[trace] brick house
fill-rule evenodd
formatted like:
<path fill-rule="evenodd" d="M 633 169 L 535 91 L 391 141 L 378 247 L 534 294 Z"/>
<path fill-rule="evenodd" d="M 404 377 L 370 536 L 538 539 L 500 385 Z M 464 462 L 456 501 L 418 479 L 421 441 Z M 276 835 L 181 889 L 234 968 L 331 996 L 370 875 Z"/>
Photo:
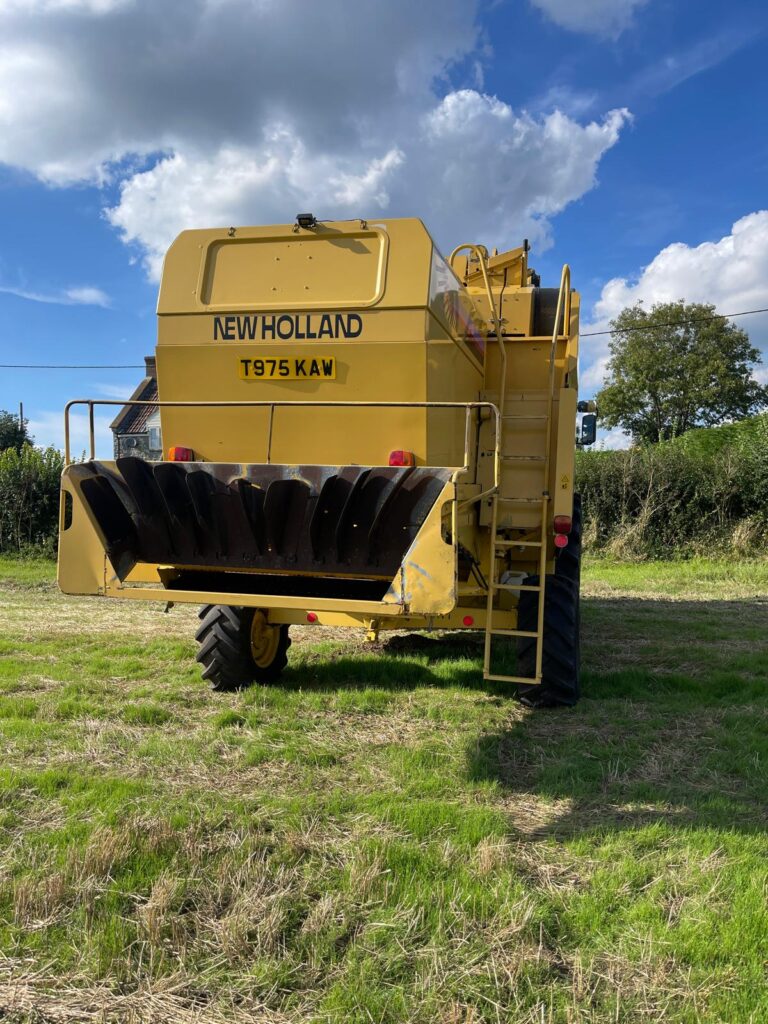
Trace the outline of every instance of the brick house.
<path fill-rule="evenodd" d="M 159 409 L 155 406 L 135 406 L 125 405 L 110 425 L 113 435 L 114 459 L 124 456 L 138 456 L 150 461 L 160 461 L 163 456 Z M 158 399 L 158 390 L 155 357 L 145 357 L 145 376 L 130 396 L 130 400 L 152 401 Z"/>

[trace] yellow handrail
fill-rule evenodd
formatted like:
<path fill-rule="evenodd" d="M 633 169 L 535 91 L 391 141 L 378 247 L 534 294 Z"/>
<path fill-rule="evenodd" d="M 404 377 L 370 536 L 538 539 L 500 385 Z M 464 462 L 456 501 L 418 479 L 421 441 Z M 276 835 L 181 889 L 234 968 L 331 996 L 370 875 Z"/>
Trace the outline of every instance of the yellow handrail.
<path fill-rule="evenodd" d="M 498 408 L 503 412 L 505 397 L 507 369 L 507 359 L 502 329 L 503 323 L 500 313 L 496 309 L 486 265 L 487 255 L 487 250 L 474 243 L 462 243 L 454 248 L 449 257 L 448 263 L 453 271 L 453 262 L 458 253 L 465 249 L 471 250 L 477 256 L 482 274 L 488 300 L 491 320 L 498 344 L 501 362 L 501 377 L 499 391 Z M 501 432 L 497 429 L 494 457 L 494 487 L 463 503 L 462 508 L 490 495 L 498 492 L 500 473 L 500 464 Z"/>
<path fill-rule="evenodd" d="M 273 413 L 275 408 L 361 408 L 393 408 L 464 409 L 465 415 L 464 464 L 458 471 L 457 475 L 470 469 L 471 448 L 470 414 L 472 410 L 486 408 L 494 419 L 496 448 L 500 442 L 501 419 L 498 407 L 489 401 L 461 402 L 369 401 L 359 401 L 271 400 L 236 401 L 226 400 L 147 400 L 93 399 L 79 398 L 68 401 L 64 410 L 65 466 L 71 464 L 70 412 L 73 407 L 83 405 L 88 407 L 91 460 L 95 457 L 94 406 L 133 406 L 159 408 L 269 408 Z M 499 485 L 496 477 L 495 486 Z"/>

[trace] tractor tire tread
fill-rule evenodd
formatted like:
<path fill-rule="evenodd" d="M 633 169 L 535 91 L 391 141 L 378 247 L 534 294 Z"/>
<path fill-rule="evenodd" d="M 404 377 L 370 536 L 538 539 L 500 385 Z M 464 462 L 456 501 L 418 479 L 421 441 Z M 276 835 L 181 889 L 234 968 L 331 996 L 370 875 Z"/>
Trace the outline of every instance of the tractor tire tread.
<path fill-rule="evenodd" d="M 250 626 L 253 615 L 253 609 L 234 609 L 223 606 L 208 606 L 201 609 L 199 614 L 202 621 L 195 638 L 201 643 L 195 658 L 202 667 L 202 678 L 209 682 L 214 691 L 229 692 L 238 690 L 250 684 L 254 678 L 254 667 L 250 652 Z"/>
<path fill-rule="evenodd" d="M 257 666 L 254 662 L 251 650 L 251 626 L 255 610 L 250 608 L 213 605 L 205 605 L 198 612 L 201 623 L 194 636 L 200 645 L 195 658 L 202 667 L 202 678 L 210 683 L 212 690 L 220 692 L 230 692 L 239 690 L 255 682 L 267 683 L 276 680 L 287 664 L 287 651 L 291 643 L 287 626 L 280 626 L 280 639 L 274 658 L 268 666 Z"/>
<path fill-rule="evenodd" d="M 525 703 L 539 707 L 570 706 L 576 703 L 580 695 L 578 587 L 576 581 L 556 575 L 547 578 L 545 590 L 544 644 L 541 685 L 520 686 L 518 696 Z M 519 629 L 536 630 L 539 594 L 523 593 L 518 609 Z M 518 641 L 518 668 L 520 675 L 533 677 L 535 673 L 536 653 L 536 639 L 525 637 Z M 525 581 L 531 585 L 538 585 L 539 576 L 532 576 Z"/>

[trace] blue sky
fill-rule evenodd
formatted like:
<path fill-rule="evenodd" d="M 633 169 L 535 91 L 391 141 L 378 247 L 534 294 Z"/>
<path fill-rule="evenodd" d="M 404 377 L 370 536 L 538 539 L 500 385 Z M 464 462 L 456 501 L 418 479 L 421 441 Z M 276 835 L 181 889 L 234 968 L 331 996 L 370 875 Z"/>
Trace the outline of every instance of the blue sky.
<path fill-rule="evenodd" d="M 553 284 L 566 260 L 583 297 L 583 323 L 601 327 L 628 302 L 679 298 L 714 302 L 722 312 L 768 305 L 768 78 L 765 59 L 768 8 L 755 0 L 743 0 L 727 9 L 707 0 L 425 0 L 420 3 L 347 0 L 164 0 L 0 0 L 0 362 L 138 364 L 153 350 L 158 263 L 165 246 L 182 227 L 289 220 L 302 207 L 324 216 L 422 215 L 444 249 L 469 237 L 504 248 L 532 238 L 534 266 Z M 130 391 L 141 370 L 37 371 L 0 369 L 0 409 L 24 406 L 38 443 L 61 443 L 61 408 L 71 396 L 121 396 Z M 605 362 L 605 342 L 583 342 L 583 382 L 587 391 L 598 385 Z M 768 316 L 739 321 L 768 353 Z"/>

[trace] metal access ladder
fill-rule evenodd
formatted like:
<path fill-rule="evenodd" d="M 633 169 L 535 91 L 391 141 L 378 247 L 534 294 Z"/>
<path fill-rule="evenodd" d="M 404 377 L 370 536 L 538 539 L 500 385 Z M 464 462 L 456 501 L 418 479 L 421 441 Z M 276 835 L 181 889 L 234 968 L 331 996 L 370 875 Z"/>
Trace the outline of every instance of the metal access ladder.
<path fill-rule="evenodd" d="M 550 471 L 556 352 L 559 326 L 564 318 L 564 334 L 569 330 L 568 319 L 565 315 L 570 291 L 570 268 L 565 264 L 562 273 L 550 352 L 546 417 L 517 414 L 505 415 L 505 401 L 507 366 L 506 343 L 503 336 L 501 322 L 492 304 L 501 359 L 501 379 L 499 393 L 499 406 L 501 417 L 500 460 L 510 462 L 539 462 L 542 469 L 542 491 L 540 499 L 508 496 L 499 493 L 499 484 L 491 497 L 491 526 L 490 569 L 488 582 L 484 648 L 483 676 L 484 680 L 534 685 L 542 684 L 542 676 L 546 574 L 550 493 L 548 489 Z M 535 677 L 528 677 L 498 674 L 491 671 L 492 640 L 494 636 L 535 638 L 536 646 Z M 499 593 L 505 591 L 539 593 L 537 622 L 535 631 L 494 627 L 495 602 Z M 501 504 L 529 504 L 540 502 L 541 510 L 539 540 L 508 540 L 502 537 L 498 528 L 499 508 Z M 531 420 L 546 418 L 545 446 L 543 455 L 504 455 L 505 425 L 510 421 Z M 500 583 L 498 576 L 499 555 L 509 548 L 539 549 L 539 585 Z"/>

